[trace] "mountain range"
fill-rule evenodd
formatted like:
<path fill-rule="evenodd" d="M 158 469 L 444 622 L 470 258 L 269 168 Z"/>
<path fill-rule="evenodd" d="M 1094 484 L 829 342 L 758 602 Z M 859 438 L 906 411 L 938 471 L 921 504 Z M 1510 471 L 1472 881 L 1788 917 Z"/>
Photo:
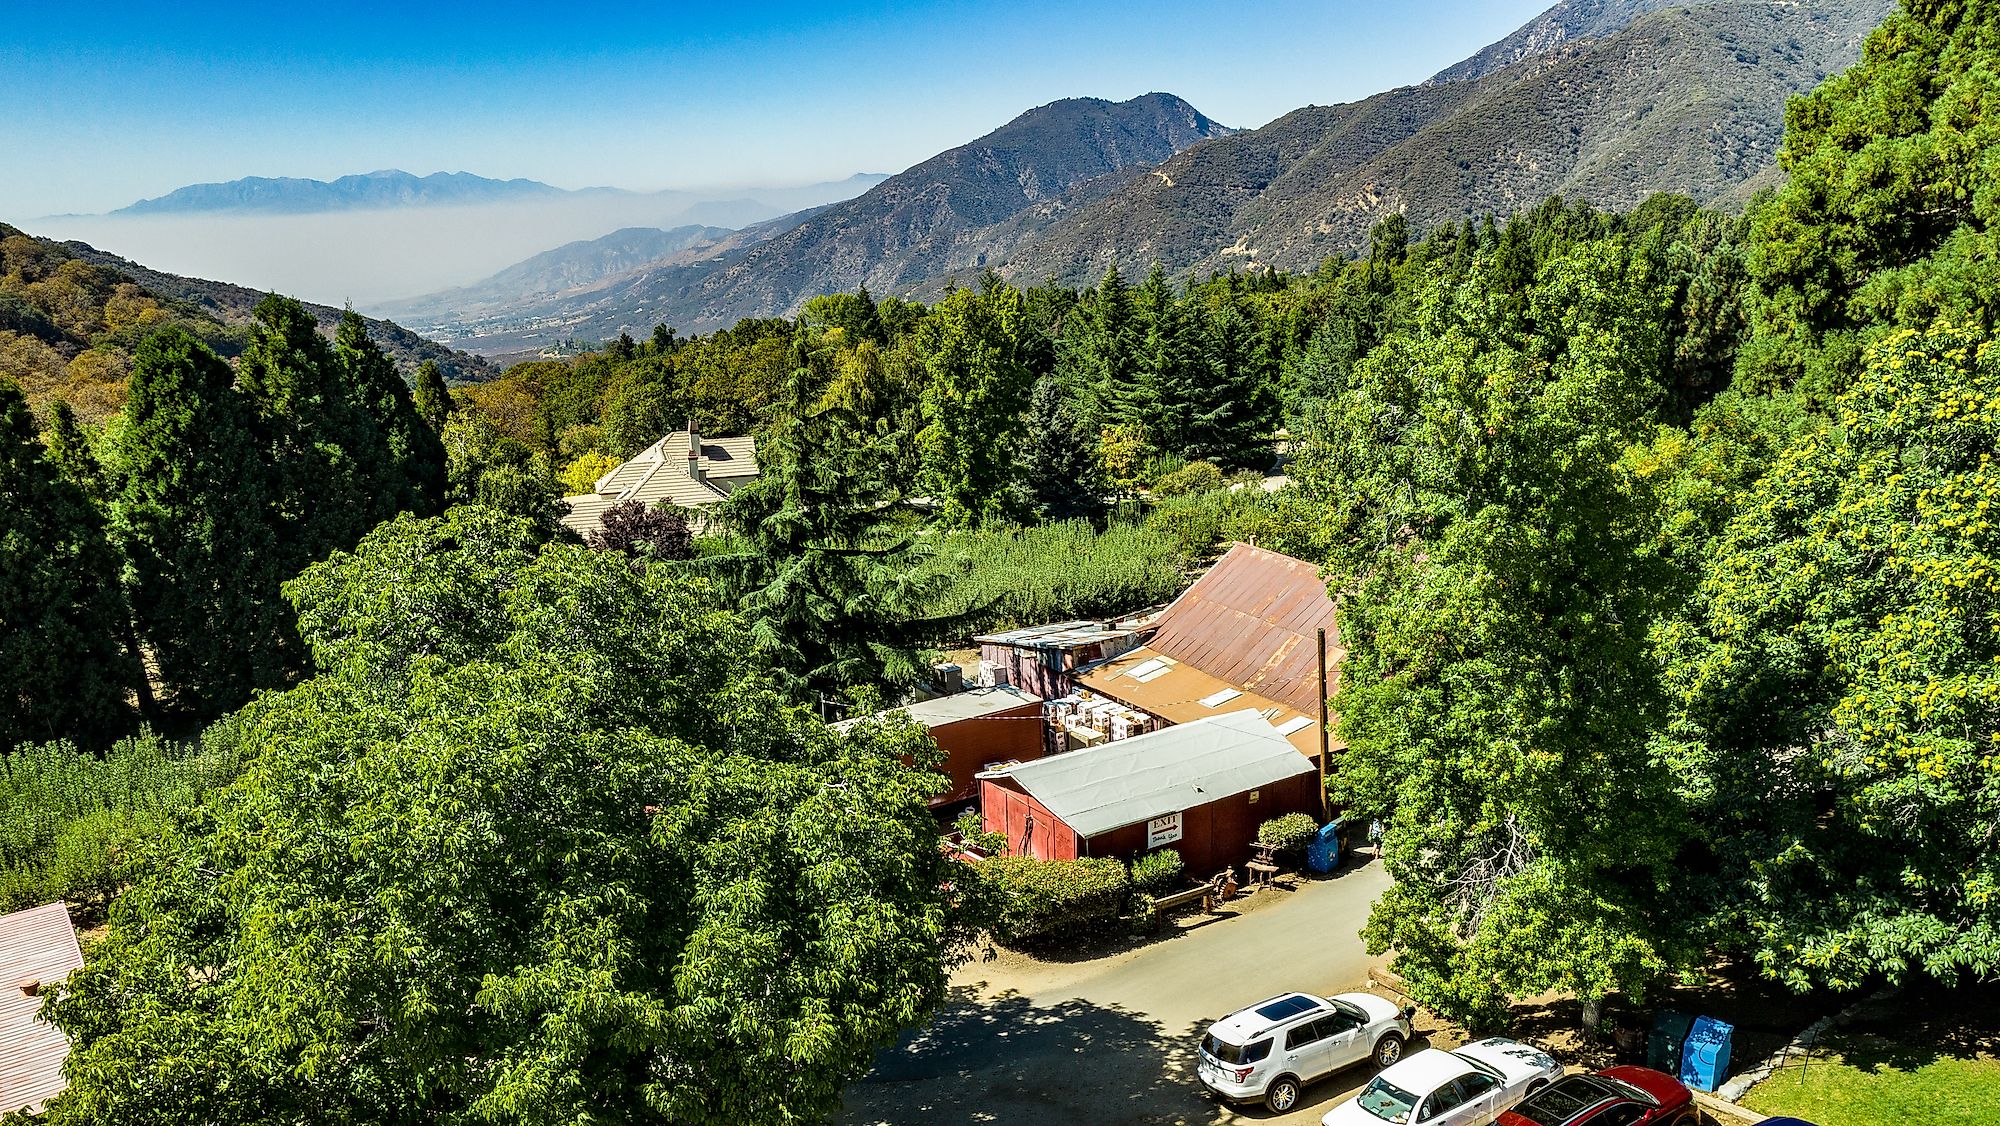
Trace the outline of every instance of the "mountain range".
<path fill-rule="evenodd" d="M 502 318 L 473 318 L 435 326 L 481 353 L 506 352 L 552 336 L 593 339 L 667 323 L 689 332 L 723 326 L 743 317 L 787 314 L 817 293 L 857 289 L 925 297 L 991 268 L 1018 282 L 1088 283 L 1112 265 L 1136 275 L 1158 262 L 1176 276 L 1237 268 L 1305 269 L 1361 248 L 1374 222 L 1403 213 L 1420 233 L 1448 220 L 1513 212 L 1557 193 L 1622 208 L 1660 191 L 1680 192 L 1708 205 L 1737 206 L 1773 175 L 1787 100 L 1854 62 L 1865 37 L 1894 7 L 1894 0 L 1563 0 L 1512 34 L 1426 81 L 1349 104 L 1303 107 L 1253 131 L 1222 128 L 1176 96 L 1158 93 L 1121 103 L 1075 98 L 1029 111 L 990 135 L 926 161 L 767 239 L 673 258 L 562 293 L 525 296 Z"/>
<path fill-rule="evenodd" d="M 495 179 L 464 172 L 437 172 L 421 177 L 397 168 L 324 180 L 287 177 L 247 177 L 225 182 L 189 185 L 155 198 L 143 199 L 108 214 L 122 216 L 152 216 L 218 213 L 313 214 L 333 211 L 450 206 L 474 206 L 575 197 L 637 197 L 735 215 L 750 209 L 762 211 L 747 223 L 853 196 L 887 178 L 885 174 L 858 174 L 841 181 L 792 187 L 755 187 L 706 192 L 675 189 L 655 192 L 638 192 L 608 187 L 564 189 L 531 179 Z"/>

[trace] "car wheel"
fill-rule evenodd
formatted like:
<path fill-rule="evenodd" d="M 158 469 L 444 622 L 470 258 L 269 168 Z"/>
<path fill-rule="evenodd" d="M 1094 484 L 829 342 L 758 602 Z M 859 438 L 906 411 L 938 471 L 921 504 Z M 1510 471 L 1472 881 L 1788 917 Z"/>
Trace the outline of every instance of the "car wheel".
<path fill-rule="evenodd" d="M 1403 1039 L 1399 1034 L 1390 1033 L 1384 1035 L 1377 1043 L 1372 1054 L 1373 1061 L 1378 1068 L 1386 1068 L 1396 1063 L 1401 1057 L 1403 1049 Z"/>
<path fill-rule="evenodd" d="M 1549 1080 L 1542 1078 L 1537 1078 L 1529 1083 L 1526 1089 L 1526 1094 L 1532 1094 L 1544 1087 L 1548 1085 Z"/>
<path fill-rule="evenodd" d="M 1284 1076 L 1274 1081 L 1268 1089 L 1265 1099 L 1266 1107 L 1274 1113 L 1286 1113 L 1297 1105 L 1301 1093 L 1299 1082 L 1290 1076 Z"/>

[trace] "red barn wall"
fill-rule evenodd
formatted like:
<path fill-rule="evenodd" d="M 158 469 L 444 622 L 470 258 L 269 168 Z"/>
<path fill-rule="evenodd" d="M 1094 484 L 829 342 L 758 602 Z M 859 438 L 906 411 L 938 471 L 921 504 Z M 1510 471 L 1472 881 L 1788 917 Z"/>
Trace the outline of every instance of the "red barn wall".
<path fill-rule="evenodd" d="M 951 782 L 951 789 L 931 799 L 932 807 L 957 803 L 977 796 L 980 788 L 976 776 L 990 764 L 1040 759 L 1045 752 L 1044 725 L 1040 703 L 1031 703 L 991 715 L 962 720 L 930 729 L 930 734 L 947 758 L 941 767 Z"/>
<path fill-rule="evenodd" d="M 1009 854 L 1030 856 L 1044 860 L 1074 859 L 1079 855 L 1077 835 L 1032 797 L 1005 780 L 986 779 L 980 781 L 980 801 L 984 831 L 1002 833 L 1007 840 Z"/>

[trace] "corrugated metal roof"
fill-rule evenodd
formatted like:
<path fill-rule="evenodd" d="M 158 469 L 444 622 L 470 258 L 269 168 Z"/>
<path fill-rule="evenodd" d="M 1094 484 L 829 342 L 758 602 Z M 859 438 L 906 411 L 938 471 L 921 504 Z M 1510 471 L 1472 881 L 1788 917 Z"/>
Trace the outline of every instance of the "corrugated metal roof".
<path fill-rule="evenodd" d="M 1012 686 L 974 688 L 963 692 L 885 710 L 877 715 L 903 714 L 928 729 L 1041 703 L 1041 697 Z M 843 730 L 863 721 L 863 717 L 838 722 L 832 725 L 837 730 Z"/>
<path fill-rule="evenodd" d="M 1001 772 L 1013 780 L 1074 831 L 1087 838 L 1242 793 L 1316 770 L 1314 765 L 1255 710 L 1248 709 L 1164 728 L 1159 731 L 1013 766 Z"/>
<path fill-rule="evenodd" d="M 898 710 L 907 714 L 916 722 L 930 728 L 1042 703 L 1041 697 L 1012 686 L 996 686 L 970 689 L 964 692 L 906 705 Z"/>
<path fill-rule="evenodd" d="M 64 1033 L 38 1018 L 43 997 L 24 995 L 22 985 L 32 982 L 43 988 L 58 983 L 83 964 L 79 945 L 65 905 L 54 903 L 0 917 L 0 1111 L 37 1110 L 66 1085 L 60 1071 L 70 1048 Z"/>
<path fill-rule="evenodd" d="M 1224 713 L 1249 709 L 1262 715 L 1302 753 L 1317 759 L 1320 750 L 1316 701 L 1309 712 L 1253 692 L 1242 691 L 1204 671 L 1146 646 L 1095 666 L 1078 678 L 1079 685 L 1178 725 Z M 1231 691 L 1240 693 L 1211 705 L 1203 702 Z"/>
<path fill-rule="evenodd" d="M 1162 613 L 1148 647 L 1199 669 L 1228 684 L 1285 703 L 1302 712 L 1316 714 L 1318 706 L 1316 628 L 1328 630 L 1329 692 L 1344 650 L 1339 649 L 1333 602 L 1314 564 L 1239 543 Z"/>
<path fill-rule="evenodd" d="M 974 638 L 975 643 L 1005 645 L 1020 648 L 1066 649 L 1125 636 L 1134 631 L 1110 627 L 1095 621 L 1074 621 L 1023 628 L 996 634 L 981 635 Z"/>

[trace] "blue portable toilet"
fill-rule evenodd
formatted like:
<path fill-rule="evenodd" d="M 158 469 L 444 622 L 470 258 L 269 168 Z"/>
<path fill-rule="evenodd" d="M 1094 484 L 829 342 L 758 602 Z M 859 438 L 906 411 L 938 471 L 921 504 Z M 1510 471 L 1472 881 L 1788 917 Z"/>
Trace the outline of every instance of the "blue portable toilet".
<path fill-rule="evenodd" d="M 1727 1078 L 1733 1025 L 1702 1015 L 1695 1020 L 1685 1042 L 1679 1074 L 1680 1081 L 1697 1090 L 1711 1093 Z"/>
<path fill-rule="evenodd" d="M 1332 871 L 1339 863 L 1340 855 L 1339 834 L 1341 823 L 1336 819 L 1320 829 L 1308 844 L 1306 852 L 1307 867 L 1312 872 L 1322 874 Z"/>

